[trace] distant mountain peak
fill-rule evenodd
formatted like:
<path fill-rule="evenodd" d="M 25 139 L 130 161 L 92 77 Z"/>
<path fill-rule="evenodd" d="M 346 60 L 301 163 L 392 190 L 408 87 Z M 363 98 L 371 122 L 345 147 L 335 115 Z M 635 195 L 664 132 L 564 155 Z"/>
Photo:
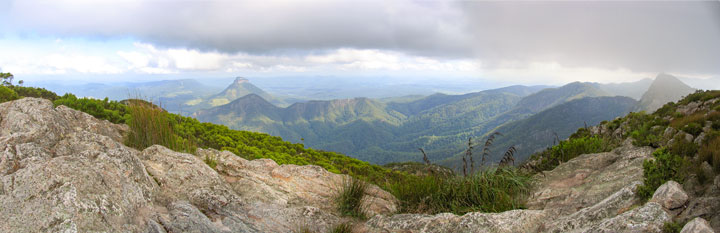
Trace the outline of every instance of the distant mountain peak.
<path fill-rule="evenodd" d="M 666 73 L 659 73 L 651 84 L 646 93 L 644 93 L 636 110 L 644 110 L 649 112 L 653 112 L 668 102 L 674 102 L 679 100 L 684 96 L 689 94 L 695 91 L 695 89 L 687 85 L 674 76 Z"/>
<path fill-rule="evenodd" d="M 247 78 L 241 77 L 236 77 L 236 78 L 233 83 L 234 84 L 238 84 L 249 83 L 249 80 Z"/>

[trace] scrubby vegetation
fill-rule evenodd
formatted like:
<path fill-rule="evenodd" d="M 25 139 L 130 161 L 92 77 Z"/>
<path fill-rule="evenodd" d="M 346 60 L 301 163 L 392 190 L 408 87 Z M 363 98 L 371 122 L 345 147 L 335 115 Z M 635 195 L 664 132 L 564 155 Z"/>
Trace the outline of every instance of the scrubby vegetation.
<path fill-rule="evenodd" d="M 605 152 L 609 151 L 619 144 L 611 139 L 607 139 L 596 135 L 590 136 L 579 131 L 569 139 L 565 141 L 561 141 L 556 145 L 531 156 L 530 160 L 536 160 L 533 166 L 533 170 L 538 171 L 543 171 L 552 170 L 560 164 L 583 154 Z"/>
<path fill-rule="evenodd" d="M 571 138 L 533 156 L 525 167 L 534 168 L 534 172 L 552 169 L 558 164 L 580 154 L 612 150 L 627 138 L 632 138 L 635 146 L 649 146 L 657 149 L 653 154 L 655 160 L 645 162 L 643 167 L 644 173 L 644 184 L 638 189 L 638 196 L 645 200 L 649 199 L 657 188 L 669 180 L 673 180 L 682 183 L 689 179 L 695 179 L 701 184 L 707 184 L 720 170 L 720 91 L 698 91 L 689 95 L 676 103 L 668 103 L 650 115 L 643 112 L 632 113 L 609 122 L 604 122 L 594 128 L 593 133 L 584 128 L 579 129 Z M 706 168 L 705 162 L 713 169 Z"/>
<path fill-rule="evenodd" d="M 656 160 L 646 160 L 643 165 L 644 184 L 638 187 L 637 194 L 644 200 L 649 200 L 657 188 L 669 180 L 673 180 L 680 183 L 683 183 L 685 175 L 685 161 L 683 157 L 676 154 L 670 153 L 664 148 L 656 150 L 653 154 Z"/>
<path fill-rule="evenodd" d="M 445 178 L 435 176 L 413 177 L 405 182 L 394 184 L 391 189 L 393 193 L 400 201 L 400 212 L 415 213 L 427 213 L 431 214 L 445 212 L 451 212 L 457 214 L 462 214 L 473 211 L 494 212 L 500 212 L 513 209 L 521 208 L 523 204 L 523 197 L 529 190 L 530 177 L 520 172 L 513 167 L 501 167 L 499 168 L 489 168 L 467 176 L 456 176 Z"/>

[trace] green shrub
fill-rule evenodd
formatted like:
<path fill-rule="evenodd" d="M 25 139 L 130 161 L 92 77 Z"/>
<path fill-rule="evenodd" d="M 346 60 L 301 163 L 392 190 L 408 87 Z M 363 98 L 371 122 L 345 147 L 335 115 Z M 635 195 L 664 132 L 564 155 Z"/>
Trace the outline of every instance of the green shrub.
<path fill-rule="evenodd" d="M 368 187 L 367 183 L 363 181 L 356 179 L 349 178 L 349 179 L 344 180 L 343 185 L 340 190 L 336 198 L 336 202 L 338 210 L 343 216 L 349 216 L 362 219 L 366 218 L 366 213 L 365 208 L 362 204 L 362 200 Z"/>
<path fill-rule="evenodd" d="M 524 197 L 529 192 L 530 177 L 519 172 L 513 167 L 503 167 L 484 170 L 468 176 L 458 176 L 445 178 L 429 176 L 421 177 L 414 177 L 403 182 L 395 183 L 390 189 L 400 202 L 400 212 L 407 213 L 423 213 L 432 214 L 444 212 L 449 212 L 460 214 L 477 211 L 488 212 L 500 212 L 508 210 L 522 208 Z"/>
<path fill-rule="evenodd" d="M 696 122 L 692 122 L 690 123 L 689 123 L 682 128 L 683 131 L 690 134 L 694 136 L 698 136 L 703 130 L 702 129 L 702 125 Z"/>
<path fill-rule="evenodd" d="M 114 123 L 126 123 L 129 117 L 129 113 L 128 106 L 116 101 L 111 101 L 107 98 L 103 99 L 103 100 L 87 98 L 78 98 L 72 94 L 66 94 L 52 102 L 55 106 L 62 105 L 87 113 L 99 119 L 107 120 Z"/>
<path fill-rule="evenodd" d="M 16 92 L 15 92 L 11 89 L 5 86 L 0 86 L 0 103 L 3 102 L 19 99 L 19 97 Z"/>
<path fill-rule="evenodd" d="M 596 153 L 610 151 L 618 144 L 614 141 L 597 136 L 586 136 L 578 138 L 572 138 L 566 141 L 562 141 L 558 144 L 544 151 L 532 155 L 530 159 L 539 161 L 536 166 L 539 171 L 551 170 L 561 163 L 565 162 L 582 154 Z"/>
<path fill-rule="evenodd" d="M 673 180 L 679 183 L 683 182 L 685 174 L 685 165 L 686 163 L 683 157 L 670 153 L 664 148 L 660 148 L 653 153 L 655 160 L 646 160 L 643 164 L 644 183 L 638 189 L 637 193 L 640 198 L 644 200 L 650 199 L 657 188 L 669 180 Z"/>
<path fill-rule="evenodd" d="M 60 98 L 57 94 L 51 91 L 47 90 L 43 88 L 30 87 L 16 86 L 18 85 L 14 86 L 9 87 L 19 95 L 19 96 L 24 97 L 31 97 L 47 99 L 51 101 L 54 101 Z"/>

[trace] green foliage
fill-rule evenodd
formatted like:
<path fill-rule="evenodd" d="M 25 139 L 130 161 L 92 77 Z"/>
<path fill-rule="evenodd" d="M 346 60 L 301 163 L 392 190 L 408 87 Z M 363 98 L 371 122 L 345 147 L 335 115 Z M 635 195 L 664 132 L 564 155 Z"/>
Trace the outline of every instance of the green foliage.
<path fill-rule="evenodd" d="M 703 112 L 698 112 L 691 114 L 691 115 L 678 117 L 671 122 L 670 125 L 671 126 L 677 129 L 682 129 L 688 125 L 692 123 L 695 123 L 701 126 L 704 125 L 705 121 L 705 113 Z"/>
<path fill-rule="evenodd" d="M 55 106 L 62 105 L 87 113 L 99 119 L 107 120 L 113 123 L 126 123 L 130 116 L 129 109 L 127 105 L 115 101 L 111 101 L 106 98 L 102 100 L 89 98 L 78 98 L 72 94 L 65 94 L 53 102 Z"/>
<path fill-rule="evenodd" d="M 3 102 L 14 100 L 18 99 L 19 97 L 16 92 L 15 92 L 11 89 L 5 86 L 0 86 L 0 103 Z"/>
<path fill-rule="evenodd" d="M 689 123 L 682 128 L 682 130 L 694 136 L 698 136 L 702 131 L 702 126 L 698 123 L 694 122 L 690 122 L 692 123 Z"/>
<path fill-rule="evenodd" d="M 668 151 L 673 154 L 685 157 L 692 157 L 696 154 L 698 150 L 698 146 L 694 142 L 688 141 L 686 140 L 684 136 L 678 136 L 676 137 L 675 137 L 672 144 L 668 146 Z"/>
<path fill-rule="evenodd" d="M 669 180 L 673 180 L 679 183 L 683 183 L 685 175 L 684 167 L 685 169 L 686 160 L 682 157 L 669 152 L 664 148 L 656 150 L 653 154 L 655 160 L 646 160 L 643 164 L 644 184 L 638 187 L 637 195 L 644 200 L 650 199 L 657 188 Z"/>
<path fill-rule="evenodd" d="M 535 154 L 531 156 L 531 160 L 535 160 L 539 161 L 537 165 L 535 165 L 537 171 L 542 171 L 551 170 L 561 163 L 565 162 L 582 154 L 605 152 L 609 151 L 615 147 L 616 143 L 604 138 L 597 136 L 584 136 L 578 137 L 577 136 L 566 141 L 562 141 L 558 144 L 544 151 Z"/>
<path fill-rule="evenodd" d="M 7 86 L 12 86 L 12 81 L 14 77 L 11 73 L 0 73 L 0 80 L 2 80 L 0 83 L 0 85 Z"/>
<path fill-rule="evenodd" d="M 529 191 L 530 177 L 521 173 L 513 167 L 502 167 L 484 170 L 467 176 L 439 177 L 434 176 L 412 177 L 403 182 L 394 183 L 390 189 L 400 202 L 400 212 L 407 213 L 425 213 L 432 214 L 444 212 L 451 212 L 457 214 L 462 214 L 473 211 L 492 212 L 500 212 L 513 209 L 522 208 L 524 197 Z"/>
<path fill-rule="evenodd" d="M 660 143 L 661 138 L 660 136 L 665 128 L 669 123 L 669 122 L 657 116 L 647 114 L 644 112 L 639 112 L 637 113 L 630 113 L 624 118 L 628 125 L 628 126 L 631 131 L 630 136 L 634 139 L 633 144 L 637 146 L 647 146 L 658 147 Z"/>
<path fill-rule="evenodd" d="M 720 97 L 720 91 L 712 90 L 697 90 L 697 91 L 687 96 L 678 102 L 678 105 L 684 105 L 697 101 L 705 101 L 716 98 Z"/>
<path fill-rule="evenodd" d="M 654 114 L 660 116 L 672 116 L 675 114 L 677 107 L 678 106 L 674 103 L 673 102 L 669 102 L 662 107 L 657 110 L 656 110 Z"/>
<path fill-rule="evenodd" d="M 16 86 L 18 85 L 14 86 L 9 87 L 19 95 L 19 96 L 24 97 L 31 97 L 47 99 L 53 101 L 54 101 L 60 98 L 58 95 L 53 92 L 50 91 L 43 88 L 30 87 Z"/>
<path fill-rule="evenodd" d="M 366 213 L 365 208 L 362 204 L 362 200 L 368 187 L 367 183 L 363 181 L 356 179 L 350 178 L 343 181 L 343 185 L 339 191 L 336 197 L 336 202 L 338 211 L 344 216 L 349 216 L 357 218 L 362 219 L 366 218 Z"/>
<path fill-rule="evenodd" d="M 672 221 L 670 222 L 665 222 L 663 226 L 663 233 L 679 233 L 682 229 L 685 224 L 685 222 L 677 221 Z"/>

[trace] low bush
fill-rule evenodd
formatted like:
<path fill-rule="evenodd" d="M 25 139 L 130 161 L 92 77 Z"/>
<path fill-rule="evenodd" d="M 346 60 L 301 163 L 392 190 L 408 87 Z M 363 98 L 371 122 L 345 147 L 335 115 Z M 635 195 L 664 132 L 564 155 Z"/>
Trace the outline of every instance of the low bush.
<path fill-rule="evenodd" d="M 9 87 L 14 91 L 20 96 L 25 97 L 31 97 L 47 99 L 53 101 L 54 101 L 60 98 L 57 94 L 53 92 L 43 88 L 30 87 L 26 87 L 17 85 Z"/>
<path fill-rule="evenodd" d="M 681 156 L 670 153 L 665 148 L 661 148 L 653 152 L 654 160 L 646 160 L 643 164 L 644 183 L 638 188 L 637 195 L 643 200 L 649 200 L 652 196 L 657 188 L 669 180 L 673 180 L 679 183 L 683 183 L 685 175 L 685 168 L 686 160 Z"/>
<path fill-rule="evenodd" d="M 17 93 L 11 89 L 5 86 L 0 85 L 0 103 L 3 102 L 14 100 L 18 99 L 19 97 Z"/>
<path fill-rule="evenodd" d="M 681 156 L 690 158 L 695 156 L 694 155 L 698 152 L 698 145 L 691 141 L 687 141 L 684 136 L 676 136 L 674 139 L 672 144 L 668 146 L 668 151 L 673 154 Z"/>
<path fill-rule="evenodd" d="M 530 160 L 537 160 L 536 170 L 541 171 L 551 170 L 561 163 L 565 162 L 582 154 L 605 152 L 609 151 L 616 147 L 617 142 L 598 136 L 585 136 L 577 138 L 572 138 L 566 141 L 562 141 L 558 144 L 544 151 L 532 155 Z"/>

